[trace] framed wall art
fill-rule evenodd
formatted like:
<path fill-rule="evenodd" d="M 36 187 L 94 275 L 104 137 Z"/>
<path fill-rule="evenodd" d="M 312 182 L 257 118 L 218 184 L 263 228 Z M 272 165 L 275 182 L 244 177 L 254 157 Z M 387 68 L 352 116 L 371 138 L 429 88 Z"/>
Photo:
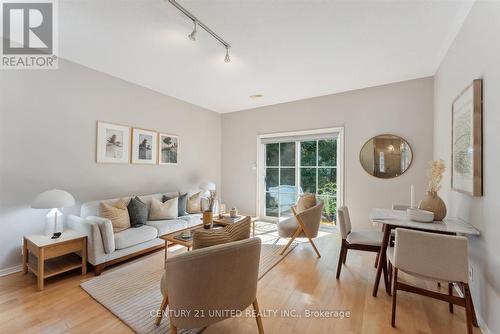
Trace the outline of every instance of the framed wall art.
<path fill-rule="evenodd" d="M 96 161 L 99 163 L 122 163 L 126 164 L 130 163 L 130 127 L 98 121 L 97 124 L 96 149 Z"/>
<path fill-rule="evenodd" d="M 179 137 L 172 135 L 159 133 L 159 138 L 158 152 L 159 160 L 159 164 L 178 164 L 179 146 Z"/>
<path fill-rule="evenodd" d="M 465 88 L 459 96 L 453 101 L 452 108 L 452 152 L 451 163 L 452 167 L 451 176 L 452 177 L 451 184 L 453 190 L 468 194 L 472 196 L 482 196 L 483 192 L 482 167 L 482 99 L 483 81 L 477 78 L 472 84 Z"/>
<path fill-rule="evenodd" d="M 157 146 L 158 134 L 154 131 L 137 128 L 132 128 L 132 163 L 139 164 L 157 164 Z"/>

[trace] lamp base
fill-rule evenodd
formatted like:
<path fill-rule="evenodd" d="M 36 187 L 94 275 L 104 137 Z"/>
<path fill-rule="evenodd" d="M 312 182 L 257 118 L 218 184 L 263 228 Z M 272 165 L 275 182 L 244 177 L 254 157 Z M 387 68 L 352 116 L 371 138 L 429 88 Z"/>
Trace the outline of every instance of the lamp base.
<path fill-rule="evenodd" d="M 63 214 L 57 209 L 53 209 L 49 211 L 49 212 L 46 216 L 45 232 L 43 233 L 47 236 L 51 236 L 51 237 L 56 233 L 60 232 L 61 234 L 63 231 Z"/>

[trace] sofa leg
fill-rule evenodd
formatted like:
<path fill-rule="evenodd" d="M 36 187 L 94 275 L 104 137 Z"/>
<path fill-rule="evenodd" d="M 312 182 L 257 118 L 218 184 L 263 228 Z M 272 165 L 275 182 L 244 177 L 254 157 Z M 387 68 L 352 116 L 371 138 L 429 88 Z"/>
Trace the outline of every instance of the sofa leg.
<path fill-rule="evenodd" d="M 105 264 L 99 264 L 95 266 L 95 276 L 99 276 L 101 274 L 105 267 Z"/>

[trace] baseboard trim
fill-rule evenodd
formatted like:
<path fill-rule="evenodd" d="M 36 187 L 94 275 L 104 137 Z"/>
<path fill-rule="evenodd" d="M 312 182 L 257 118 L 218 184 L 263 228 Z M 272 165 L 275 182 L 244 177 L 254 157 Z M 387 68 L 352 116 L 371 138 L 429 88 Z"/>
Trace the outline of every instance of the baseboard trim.
<path fill-rule="evenodd" d="M 0 277 L 9 275 L 14 273 L 21 272 L 22 270 L 22 265 L 18 265 L 13 267 L 2 269 L 0 269 Z"/>

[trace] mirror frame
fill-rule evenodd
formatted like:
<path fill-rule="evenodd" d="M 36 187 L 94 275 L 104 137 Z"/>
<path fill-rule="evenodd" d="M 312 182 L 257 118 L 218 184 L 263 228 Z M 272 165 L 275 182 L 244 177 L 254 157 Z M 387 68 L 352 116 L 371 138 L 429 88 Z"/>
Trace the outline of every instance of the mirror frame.
<path fill-rule="evenodd" d="M 388 180 L 396 178 L 401 176 L 405 174 L 411 167 L 413 163 L 414 157 L 414 152 L 413 148 L 410 144 L 407 139 L 401 136 L 395 134 L 385 133 L 381 133 L 383 134 L 378 134 L 371 137 L 367 140 L 364 143 L 359 151 L 358 160 L 363 170 L 364 171 L 369 175 L 374 178 L 381 180 Z M 407 168 L 401 174 L 394 176 L 386 178 L 377 177 L 377 176 L 371 174 L 366 170 L 361 162 L 361 154 L 363 149 L 369 141 L 370 141 L 379 136 L 392 136 L 399 137 L 401 140 L 405 141 L 410 149 L 411 153 L 411 159 L 409 164 Z"/>

